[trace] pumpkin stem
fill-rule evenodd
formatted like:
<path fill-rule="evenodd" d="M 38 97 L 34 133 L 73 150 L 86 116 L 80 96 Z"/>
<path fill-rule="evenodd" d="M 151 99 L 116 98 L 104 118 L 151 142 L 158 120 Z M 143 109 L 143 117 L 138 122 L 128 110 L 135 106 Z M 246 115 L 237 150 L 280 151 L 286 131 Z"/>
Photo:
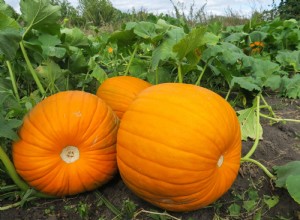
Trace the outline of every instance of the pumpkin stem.
<path fill-rule="evenodd" d="M 68 146 L 64 148 L 63 149 L 60 155 L 61 159 L 65 162 L 69 164 L 70 163 L 72 163 L 76 161 L 80 158 L 80 153 L 77 147 L 73 146 Z"/>
<path fill-rule="evenodd" d="M 225 156 L 221 155 L 217 163 L 218 167 L 221 167 L 224 161 L 224 157 Z"/>

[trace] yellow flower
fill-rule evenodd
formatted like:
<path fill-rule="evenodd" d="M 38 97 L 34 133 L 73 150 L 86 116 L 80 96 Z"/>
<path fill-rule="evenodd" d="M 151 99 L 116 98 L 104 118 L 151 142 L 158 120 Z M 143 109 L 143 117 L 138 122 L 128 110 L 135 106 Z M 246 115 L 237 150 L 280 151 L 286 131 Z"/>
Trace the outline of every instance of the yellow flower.
<path fill-rule="evenodd" d="M 113 53 L 113 48 L 111 47 L 108 48 L 108 53 Z"/>
<path fill-rule="evenodd" d="M 264 43 L 260 41 L 256 41 L 256 42 L 250 44 L 251 49 L 252 48 L 257 47 L 264 47 Z"/>

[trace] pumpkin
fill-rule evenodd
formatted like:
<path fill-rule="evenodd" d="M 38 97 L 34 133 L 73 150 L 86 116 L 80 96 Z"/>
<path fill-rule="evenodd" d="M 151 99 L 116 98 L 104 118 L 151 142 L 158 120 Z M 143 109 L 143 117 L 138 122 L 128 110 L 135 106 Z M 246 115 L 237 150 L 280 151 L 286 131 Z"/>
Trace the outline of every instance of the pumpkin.
<path fill-rule="evenodd" d="M 102 83 L 99 87 L 97 91 L 96 95 L 105 101 L 115 112 L 120 119 L 121 119 L 124 113 L 128 107 L 131 103 L 141 91 L 150 86 L 151 84 L 141 79 L 135 77 L 129 76 L 117 76 L 115 77 L 109 78 Z"/>
<path fill-rule="evenodd" d="M 120 174 L 125 184 L 137 195 L 143 199 L 161 208 L 172 211 L 189 211 L 198 209 L 212 203 L 222 196 L 232 185 L 238 173 L 241 155 L 241 134 L 239 122 L 234 110 L 227 101 L 217 94 L 207 89 L 195 85 L 174 83 L 166 83 L 153 86 L 143 90 L 131 104 L 121 120 L 117 138 L 117 161 Z"/>
<path fill-rule="evenodd" d="M 12 154 L 14 164 L 19 175 L 32 187 L 46 194 L 57 196 L 73 195 L 85 191 L 94 189 L 102 185 L 112 178 L 117 171 L 116 154 L 116 139 L 119 120 L 115 114 L 107 104 L 95 95 L 89 93 L 78 91 L 65 91 L 50 96 L 39 103 L 24 117 L 23 124 L 19 131 L 19 140 L 13 143 L 13 149 Z"/>

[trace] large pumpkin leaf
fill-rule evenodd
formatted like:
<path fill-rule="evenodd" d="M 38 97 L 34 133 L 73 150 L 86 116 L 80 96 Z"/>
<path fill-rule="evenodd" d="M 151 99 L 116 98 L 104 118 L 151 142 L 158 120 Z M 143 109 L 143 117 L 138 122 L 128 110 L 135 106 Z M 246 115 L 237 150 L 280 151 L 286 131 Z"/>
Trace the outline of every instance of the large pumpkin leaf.
<path fill-rule="evenodd" d="M 11 7 L 4 2 L 4 0 L 0 0 L 0 12 L 1 12 L 6 15 L 10 17 L 12 17 L 14 12 L 12 7 Z"/>
<path fill-rule="evenodd" d="M 70 46 L 80 47 L 85 46 L 89 46 L 88 39 L 82 31 L 78 28 L 74 28 L 70 29 L 69 28 L 65 28 L 61 30 L 61 32 L 63 36 L 64 40 L 64 44 Z"/>
<path fill-rule="evenodd" d="M 251 91 L 255 90 L 257 91 L 261 91 L 261 89 L 257 84 L 256 80 L 253 78 L 248 76 L 242 77 L 237 77 L 233 76 L 231 81 L 230 84 L 232 88 L 235 84 L 237 84 L 242 88 L 247 89 L 245 90 Z"/>
<path fill-rule="evenodd" d="M 201 27 L 199 28 L 195 28 L 188 34 L 183 38 L 175 45 L 174 44 L 173 51 L 178 54 L 177 55 L 178 59 L 181 60 L 196 49 L 197 48 L 205 44 L 204 37 L 205 32 L 206 34 L 206 29 Z"/>
<path fill-rule="evenodd" d="M 295 72 L 299 72 L 300 70 L 300 51 L 278 51 L 278 55 L 276 56 L 276 60 L 283 66 L 292 66 Z"/>
<path fill-rule="evenodd" d="M 263 130 L 261 124 L 257 124 L 257 118 L 256 105 L 253 106 L 253 107 L 242 110 L 241 110 L 237 112 L 239 116 L 238 117 L 240 123 L 242 136 L 242 140 L 246 140 L 245 141 L 249 138 L 253 139 L 254 140 L 256 139 L 257 131 L 260 133 L 258 135 L 259 139 L 262 139 Z"/>
<path fill-rule="evenodd" d="M 300 192 L 299 188 L 300 182 L 300 175 L 295 176 L 291 175 L 293 176 L 289 176 L 286 181 L 286 186 L 289 193 L 294 200 L 299 204 L 300 204 Z"/>
<path fill-rule="evenodd" d="M 18 127 L 22 124 L 22 121 L 20 120 L 14 119 L 8 120 L 4 119 L 1 115 L 0 120 L 0 137 L 2 137 L 7 138 L 12 140 L 16 140 L 18 139 L 18 135 L 16 133 L 13 129 L 17 128 Z"/>
<path fill-rule="evenodd" d="M 300 74 L 297 74 L 292 77 L 293 78 L 284 77 L 283 80 L 283 88 L 285 96 L 289 97 L 287 98 L 292 98 L 297 99 L 295 98 L 300 98 Z"/>
<path fill-rule="evenodd" d="M 276 183 L 276 187 L 286 187 L 286 182 L 288 177 L 291 176 L 296 176 L 300 175 L 300 161 L 293 161 L 281 166 L 274 166 L 273 169 L 277 177 Z M 300 186 L 300 181 L 299 184 Z"/>
<path fill-rule="evenodd" d="M 106 73 L 98 64 L 95 60 L 95 58 L 98 56 L 93 56 L 95 57 L 91 57 L 89 61 L 88 66 L 89 70 L 92 71 L 91 74 L 91 76 L 95 78 L 100 84 L 104 82 L 108 77 Z"/>
<path fill-rule="evenodd" d="M 19 47 L 19 43 L 21 39 L 21 35 L 18 29 L 20 28 L 17 22 L 13 19 L 4 14 L 5 13 L 0 12 L 0 55 L 2 52 L 6 57 L 6 59 L 10 60 L 14 58 Z"/>
<path fill-rule="evenodd" d="M 109 39 L 108 40 L 109 42 L 116 43 L 121 46 L 128 46 L 133 45 L 136 41 L 136 36 L 133 31 L 134 30 L 125 30 L 121 31 L 116 31 L 110 35 Z"/>
<path fill-rule="evenodd" d="M 20 9 L 22 13 L 22 16 L 27 25 L 27 29 L 25 33 L 26 34 L 31 28 L 35 29 L 40 30 L 43 32 L 50 33 L 58 33 L 59 31 L 60 25 L 57 23 L 60 18 L 61 14 L 60 13 L 60 7 L 58 6 L 54 6 L 50 4 L 49 0 L 21 0 L 20 3 Z"/>
<path fill-rule="evenodd" d="M 57 47 L 57 45 L 61 44 L 61 43 L 60 39 L 56 36 L 51 35 L 47 34 L 41 34 L 43 35 L 39 36 L 38 41 L 41 42 L 42 53 L 47 56 L 61 58 L 66 54 L 66 49 L 61 47 Z"/>
<path fill-rule="evenodd" d="M 175 60 L 176 54 L 177 53 L 173 52 L 173 46 L 179 42 L 184 36 L 185 34 L 183 29 L 181 28 L 174 28 L 167 32 L 166 35 L 167 35 L 165 40 L 153 51 L 152 58 L 152 69 L 156 69 L 160 61 L 163 61 L 171 58 Z"/>
<path fill-rule="evenodd" d="M 156 29 L 156 25 L 154 23 L 148 22 L 142 22 L 144 21 L 137 23 L 134 28 L 134 33 L 138 36 L 145 39 L 151 39 L 156 37 L 157 36 Z"/>
<path fill-rule="evenodd" d="M 38 74 L 42 80 L 42 82 L 47 88 L 51 93 L 55 93 L 57 88 L 59 89 L 57 90 L 63 90 L 66 88 L 64 87 L 66 84 L 65 71 L 60 68 L 58 64 L 51 60 L 48 60 L 46 61 L 36 68 Z"/>
<path fill-rule="evenodd" d="M 300 193 L 299 189 L 300 183 L 300 161 L 293 161 L 281 166 L 274 166 L 273 169 L 277 177 L 276 183 L 276 187 L 281 187 L 286 188 L 291 196 L 296 202 L 300 204 Z"/>

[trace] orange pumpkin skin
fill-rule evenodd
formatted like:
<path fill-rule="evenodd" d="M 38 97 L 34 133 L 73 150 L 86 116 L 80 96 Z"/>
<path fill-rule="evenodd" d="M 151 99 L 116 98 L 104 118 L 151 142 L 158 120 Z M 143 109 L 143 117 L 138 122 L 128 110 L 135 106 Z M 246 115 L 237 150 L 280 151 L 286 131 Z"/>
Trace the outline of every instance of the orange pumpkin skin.
<path fill-rule="evenodd" d="M 112 178 L 117 171 L 116 154 L 116 139 L 119 120 L 115 114 L 107 104 L 95 95 L 79 91 L 68 91 L 58 93 L 47 98 L 39 103 L 25 116 L 23 124 L 19 131 L 19 140 L 13 144 L 13 149 L 12 154 L 15 167 L 20 176 L 32 187 L 47 194 L 57 196 L 73 195 L 85 191 L 94 189 L 102 185 Z"/>
<path fill-rule="evenodd" d="M 150 86 L 151 84 L 141 79 L 135 77 L 129 76 L 117 76 L 115 77 L 109 78 L 102 83 L 99 87 L 97 91 L 96 95 L 105 101 L 115 112 L 120 119 L 121 119 L 124 113 L 128 107 L 131 103 L 141 91 Z"/>
<path fill-rule="evenodd" d="M 186 84 L 167 83 L 150 87 L 141 92 L 123 116 L 119 128 L 117 140 L 117 160 L 119 171 L 124 182 L 135 194 L 154 205 L 167 210 L 176 211 L 189 211 L 198 209 L 212 203 L 222 196 L 231 186 L 237 176 L 240 165 L 241 151 L 241 135 L 240 126 L 234 109 L 221 97 L 208 89 Z"/>

